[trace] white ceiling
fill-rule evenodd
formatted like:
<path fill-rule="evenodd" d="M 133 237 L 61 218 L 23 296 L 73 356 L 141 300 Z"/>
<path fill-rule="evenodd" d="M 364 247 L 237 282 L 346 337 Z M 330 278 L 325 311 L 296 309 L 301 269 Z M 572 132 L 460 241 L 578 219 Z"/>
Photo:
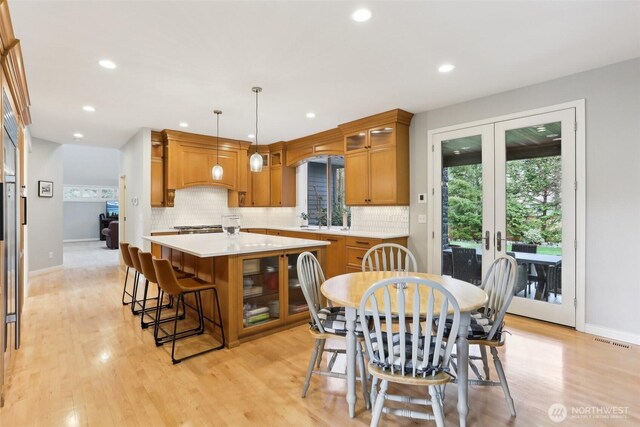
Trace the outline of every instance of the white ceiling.
<path fill-rule="evenodd" d="M 116 147 L 123 145 L 140 127 L 179 129 L 178 122 L 187 121 L 191 133 L 215 134 L 214 108 L 222 109 L 221 136 L 244 139 L 254 131 L 254 96 L 250 87 L 258 85 L 265 89 L 260 96 L 260 144 L 292 139 L 335 127 L 341 123 L 398 107 L 416 113 L 634 58 L 640 56 L 640 1 L 459 2 L 393 1 L 280 2 L 161 1 L 13 1 L 9 3 L 16 35 L 21 40 L 32 103 L 32 135 L 60 143 L 74 143 L 72 133 L 84 133 L 83 144 Z M 350 13 L 363 4 L 374 13 L 370 22 L 357 24 L 350 19 Z M 448 75 L 439 74 L 437 67 L 447 61 L 458 67 Z M 117 70 L 102 69 L 97 62 L 106 57 L 118 64 Z M 81 110 L 87 103 L 97 108 L 93 114 Z M 304 117 L 309 110 L 317 113 L 315 120 Z"/>

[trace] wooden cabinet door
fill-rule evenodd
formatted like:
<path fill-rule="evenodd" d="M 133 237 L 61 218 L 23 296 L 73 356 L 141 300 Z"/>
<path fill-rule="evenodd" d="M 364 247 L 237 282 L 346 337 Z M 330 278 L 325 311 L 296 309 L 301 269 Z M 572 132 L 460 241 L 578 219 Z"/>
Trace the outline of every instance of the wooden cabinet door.
<path fill-rule="evenodd" d="M 251 206 L 261 207 L 266 207 L 270 206 L 270 167 L 264 166 L 261 172 L 251 172 L 252 178 L 251 199 Z"/>
<path fill-rule="evenodd" d="M 164 182 L 163 162 L 162 158 L 155 158 L 155 157 L 151 159 L 151 207 L 164 207 Z"/>
<path fill-rule="evenodd" d="M 270 174 L 270 205 L 277 207 L 282 206 L 282 166 L 276 167 L 271 167 Z"/>
<path fill-rule="evenodd" d="M 369 196 L 369 153 L 366 151 L 345 155 L 345 200 L 347 205 L 364 205 L 368 204 Z"/>
<path fill-rule="evenodd" d="M 182 147 L 182 154 L 181 158 L 182 162 L 181 169 L 181 179 L 179 180 L 180 188 L 201 185 L 206 185 L 212 183 L 210 160 L 210 150 L 206 149 L 191 147 Z"/>
<path fill-rule="evenodd" d="M 395 146 L 391 147 L 371 150 L 369 155 L 370 161 L 370 203 L 378 205 L 393 204 L 397 203 L 397 173 L 408 174 L 409 170 L 398 171 L 396 167 L 396 155 Z"/>
<path fill-rule="evenodd" d="M 346 271 L 346 262 L 345 258 L 346 250 L 346 239 L 344 236 L 324 235 L 319 235 L 319 240 L 330 242 L 330 245 L 325 247 L 325 260 L 323 268 L 326 279 L 345 273 Z"/>

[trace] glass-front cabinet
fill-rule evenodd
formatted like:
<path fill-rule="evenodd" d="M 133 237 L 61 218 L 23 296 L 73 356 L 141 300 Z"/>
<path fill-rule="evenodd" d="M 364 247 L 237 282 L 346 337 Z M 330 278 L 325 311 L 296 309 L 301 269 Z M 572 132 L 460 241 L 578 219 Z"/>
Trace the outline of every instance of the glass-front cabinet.
<path fill-rule="evenodd" d="M 280 256 L 276 255 L 274 256 L 250 258 L 242 260 L 242 277 L 243 281 L 242 294 L 243 320 L 243 327 L 245 328 L 279 320 L 280 316 L 279 304 L 280 300 Z"/>
<path fill-rule="evenodd" d="M 249 255 L 242 257 L 240 263 L 241 269 L 242 285 L 240 298 L 242 311 L 242 317 L 239 331 L 239 335 L 249 335 L 286 324 L 308 319 L 308 308 L 297 275 L 297 261 L 300 253 L 276 252 L 276 253 Z M 313 255 L 318 255 L 316 250 Z"/>

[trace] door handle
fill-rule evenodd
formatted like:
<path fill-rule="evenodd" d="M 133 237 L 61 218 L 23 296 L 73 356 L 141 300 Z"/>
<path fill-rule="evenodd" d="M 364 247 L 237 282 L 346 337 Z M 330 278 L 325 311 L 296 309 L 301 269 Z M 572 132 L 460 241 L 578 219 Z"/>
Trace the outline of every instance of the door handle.
<path fill-rule="evenodd" d="M 485 238 L 484 236 L 485 244 L 485 249 L 488 250 L 490 249 L 490 232 L 487 230 L 485 233 Z"/>
<path fill-rule="evenodd" d="M 26 226 L 27 224 L 27 198 L 26 196 L 22 196 L 23 204 L 23 208 L 24 222 L 21 224 Z"/>
<path fill-rule="evenodd" d="M 497 240 L 496 244 L 496 248 L 498 252 L 501 252 L 502 246 L 502 242 L 501 233 L 502 232 L 498 231 L 496 240 Z"/>

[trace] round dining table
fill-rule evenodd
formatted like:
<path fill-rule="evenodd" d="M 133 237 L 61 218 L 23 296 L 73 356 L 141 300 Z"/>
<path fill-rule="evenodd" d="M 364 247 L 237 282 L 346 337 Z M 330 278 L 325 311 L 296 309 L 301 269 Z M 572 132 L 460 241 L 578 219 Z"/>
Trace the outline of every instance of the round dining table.
<path fill-rule="evenodd" d="M 465 426 L 468 412 L 468 358 L 469 348 L 467 339 L 470 321 L 470 312 L 483 306 L 488 298 L 486 292 L 477 286 L 446 276 L 423 273 L 388 271 L 376 272 L 354 272 L 333 277 L 325 281 L 321 287 L 322 294 L 335 305 L 345 307 L 346 316 L 347 398 L 350 418 L 355 416 L 356 393 L 355 394 L 356 380 L 355 364 L 356 360 L 356 337 L 355 333 L 357 313 L 361 299 L 366 290 L 374 284 L 382 280 L 394 277 L 416 277 L 433 281 L 440 284 L 448 290 L 458 302 L 461 313 L 460 324 L 456 343 L 457 365 L 458 401 L 457 407 L 460 420 L 460 426 Z"/>

